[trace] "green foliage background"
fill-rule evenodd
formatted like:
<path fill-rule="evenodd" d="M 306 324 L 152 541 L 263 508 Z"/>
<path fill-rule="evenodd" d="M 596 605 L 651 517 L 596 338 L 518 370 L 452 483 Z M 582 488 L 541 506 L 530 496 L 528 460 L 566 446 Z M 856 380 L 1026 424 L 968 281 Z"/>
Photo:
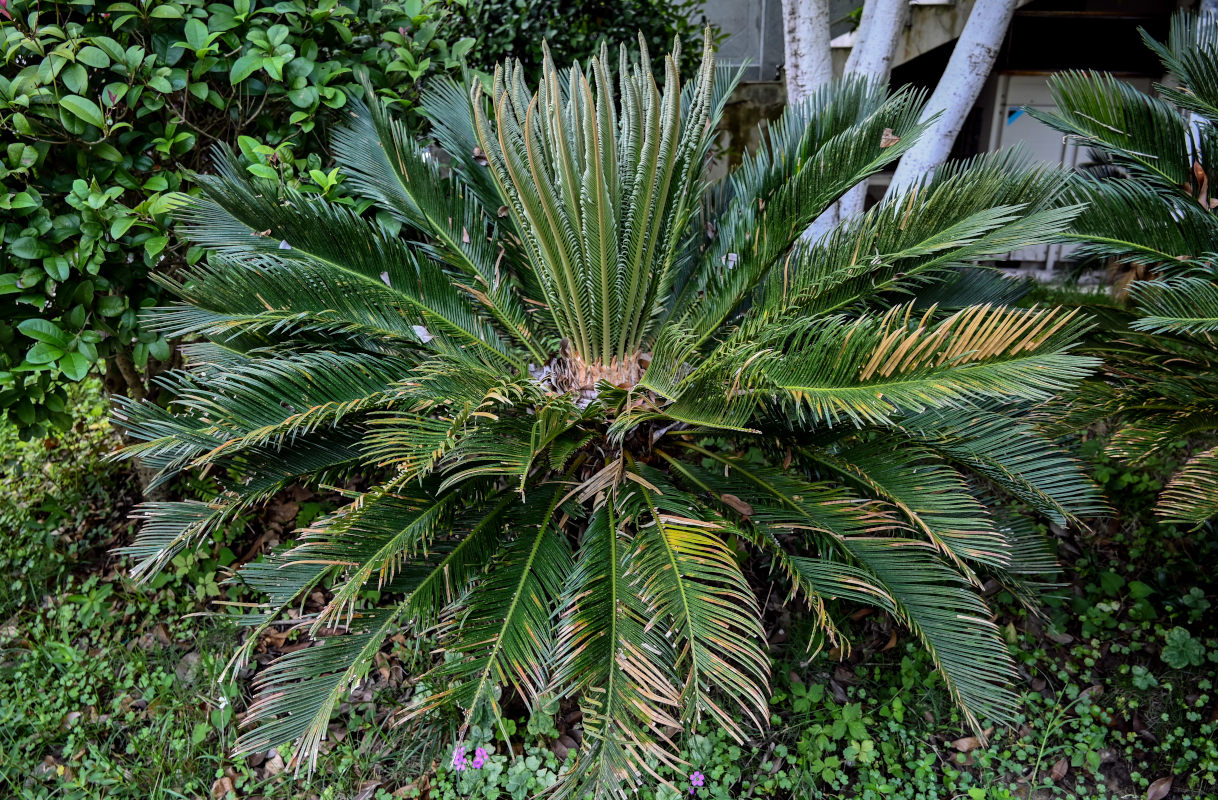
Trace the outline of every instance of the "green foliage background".
<path fill-rule="evenodd" d="M 262 177 L 281 178 L 307 192 L 332 192 L 334 179 L 325 173 L 324 127 L 359 89 L 356 72 L 365 72 L 379 95 L 409 113 L 426 75 L 456 68 L 475 40 L 444 38 L 460 0 L 278 2 L 181 0 L 104 3 L 14 1 L 0 24 L 4 65 L 0 83 L 0 129 L 9 143 L 0 154 L 0 212 L 3 216 L 0 262 L 0 406 L 27 438 L 67 423 L 65 387 L 104 361 L 108 391 L 142 398 L 149 390 L 151 378 L 175 364 L 172 343 L 140 327 L 137 311 L 156 302 L 160 289 L 148 279 L 149 271 L 170 274 L 199 256 L 171 236 L 170 212 L 191 185 L 191 171 L 211 171 L 210 146 L 240 140 L 249 169 Z"/>
<path fill-rule="evenodd" d="M 461 24 L 469 26 L 479 45 L 470 54 L 471 64 L 488 72 L 507 58 L 519 59 L 526 68 L 530 84 L 538 80 L 543 57 L 543 42 L 547 42 L 555 63 L 566 64 L 583 60 L 596 50 L 602 38 L 612 45 L 623 43 L 634 50 L 640 33 L 652 53 L 656 55 L 671 51 L 675 37 L 682 46 L 681 75 L 695 74 L 700 56 L 702 34 L 707 22 L 699 0 L 470 0 L 460 9 Z"/>

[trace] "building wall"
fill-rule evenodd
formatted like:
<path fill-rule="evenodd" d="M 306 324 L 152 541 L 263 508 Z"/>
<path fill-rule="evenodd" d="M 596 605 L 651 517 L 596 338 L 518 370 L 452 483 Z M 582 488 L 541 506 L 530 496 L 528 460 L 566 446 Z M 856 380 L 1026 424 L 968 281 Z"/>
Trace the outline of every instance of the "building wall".
<path fill-rule="evenodd" d="M 707 19 L 727 34 L 718 51 L 719 63 L 735 65 L 751 64 L 745 76 L 746 81 L 772 81 L 781 79 L 780 70 L 784 60 L 784 29 L 782 11 L 782 0 L 705 0 L 703 6 Z M 850 13 L 859 6 L 858 0 L 830 0 L 833 35 L 849 31 L 853 26 L 849 19 Z"/>

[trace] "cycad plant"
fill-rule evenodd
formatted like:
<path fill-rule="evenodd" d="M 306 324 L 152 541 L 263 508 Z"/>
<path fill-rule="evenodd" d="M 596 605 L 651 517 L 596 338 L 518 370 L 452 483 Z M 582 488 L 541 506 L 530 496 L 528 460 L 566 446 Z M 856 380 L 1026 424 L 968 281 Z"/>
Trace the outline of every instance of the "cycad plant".
<path fill-rule="evenodd" d="M 1105 74 L 1066 73 L 1052 81 L 1059 113 L 1036 115 L 1078 143 L 1099 151 L 1119 170 L 1081 179 L 1074 195 L 1089 208 L 1077 219 L 1074 237 L 1083 243 L 1079 253 L 1133 265 L 1150 278 L 1128 285 L 1132 317 L 1117 322 L 1129 326 L 1104 351 L 1109 378 L 1092 386 L 1092 416 L 1113 416 L 1121 425 L 1109 448 L 1114 455 L 1138 464 L 1189 437 L 1203 444 L 1170 481 L 1161 496 L 1157 511 L 1170 522 L 1201 523 L 1218 515 L 1218 338 L 1218 185 L 1218 77 L 1218 17 L 1181 14 L 1174 18 L 1166 46 L 1143 33 L 1145 41 L 1160 57 L 1174 85 L 1157 87 L 1159 96 L 1151 97 Z"/>
<path fill-rule="evenodd" d="M 920 95 L 846 80 L 787 110 L 741 167 L 713 185 L 706 170 L 715 125 L 734 80 L 714 70 L 709 43 L 698 79 L 683 88 L 670 55 L 658 86 L 646 53 L 559 71 L 550 63 L 535 93 L 513 65 L 497 70 L 489 96 L 451 83 L 436 87 L 425 104 L 452 167 L 442 167 L 379 107 L 353 102 L 334 147 L 348 185 L 382 213 L 375 222 L 347 207 L 249 178 L 229 159 L 188 214 L 189 232 L 211 258 L 169 286 L 183 302 L 154 312 L 159 331 L 199 340 L 186 348 L 190 367 L 166 380 L 173 405 L 124 404 L 118 418 L 139 442 L 126 451 L 170 475 L 205 468 L 225 489 L 215 501 L 148 504 L 132 553 L 145 575 L 293 482 L 343 488 L 352 501 L 237 577 L 269 598 L 247 621 L 259 632 L 320 587 L 329 603 L 296 623 L 317 640 L 262 671 L 240 748 L 250 751 L 297 739 L 305 764 L 316 752 L 332 710 L 396 631 L 435 637 L 438 655 L 402 716 L 452 720 L 461 742 L 504 736 L 503 716 L 577 701 L 583 708 L 583 744 L 564 791 L 612 793 L 675 761 L 674 736 L 705 721 L 738 735 L 766 718 L 768 657 L 758 600 L 745 568 L 808 603 L 826 638 L 838 641 L 833 600 L 879 607 L 899 619 L 928 650 L 969 723 L 1009 719 L 1011 660 L 977 588 L 984 572 L 1009 581 L 1047 569 L 1038 541 L 987 512 L 988 497 L 1001 492 L 1061 523 L 1096 507 L 1096 496 L 1076 465 L 1038 431 L 1059 396 L 1096 366 L 1069 351 L 1086 324 L 1075 312 L 1005 306 L 1018 287 L 970 264 L 1060 234 L 1077 210 L 1060 202 L 1060 177 L 1001 154 L 945 169 L 811 244 L 800 234 L 848 188 L 898 158 L 922 131 Z"/>

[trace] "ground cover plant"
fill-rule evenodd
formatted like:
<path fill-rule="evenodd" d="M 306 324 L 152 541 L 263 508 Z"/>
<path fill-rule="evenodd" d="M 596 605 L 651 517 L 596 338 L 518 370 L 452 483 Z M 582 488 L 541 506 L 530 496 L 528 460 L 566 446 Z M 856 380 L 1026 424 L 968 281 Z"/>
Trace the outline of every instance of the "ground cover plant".
<path fill-rule="evenodd" d="M 1159 521 L 1152 511 L 1158 491 L 1188 451 L 1182 447 L 1134 470 L 1105 454 L 1106 436 L 1088 435 L 1079 454 L 1116 506 L 1113 519 L 1058 534 L 1065 587 L 1044 600 L 1045 617 L 1027 613 L 1015 597 L 1000 590 L 989 598 L 1004 638 L 1017 654 L 1015 724 L 995 729 L 984 746 L 966 730 L 924 651 L 890 617 L 843 605 L 842 628 L 856 645 L 847 653 L 805 649 L 816 622 L 776 595 L 765 605 L 764 621 L 774 665 L 769 727 L 738 744 L 712 725 L 686 738 L 681 754 L 690 767 L 659 771 L 688 799 L 692 771 L 704 775 L 697 798 L 878 797 L 1001 800 L 1026 796 L 1126 800 L 1170 784 L 1169 800 L 1203 800 L 1218 791 L 1213 682 L 1218 671 L 1218 631 L 1214 626 L 1213 542 Z M 44 577 L 35 591 L 5 595 L 0 651 L 0 794 L 17 798 L 238 798 L 351 800 L 355 798 L 527 798 L 552 783 L 569 757 L 563 738 L 577 731 L 563 719 L 515 717 L 512 748 L 495 742 L 478 770 L 472 746 L 463 772 L 453 769 L 450 751 L 422 759 L 403 729 L 384 725 L 408 691 L 413 648 L 387 642 L 372 673 L 345 696 L 331 721 L 314 776 L 293 775 L 290 746 L 233 758 L 230 752 L 251 697 L 250 677 L 219 677 L 242 629 L 215 617 L 204 623 L 186 614 L 213 609 L 215 599 L 257 600 L 225 582 L 225 561 L 242 558 L 268 532 L 305 525 L 333 501 L 291 490 L 272 501 L 267 516 L 221 534 L 201 553 L 183 553 L 152 585 L 136 586 L 107 550 L 129 533 L 123 504 L 135 502 L 136 485 L 122 469 L 97 467 L 115 442 L 97 385 L 88 383 L 71 408 L 89 447 L 1 439 L 5 459 L 0 478 L 32 502 L 0 510 L 7 549 Z M 300 635 L 263 635 L 253 661 L 260 669 Z M 641 787 L 642 797 L 675 800 L 677 794 L 652 779 Z"/>
<path fill-rule="evenodd" d="M 427 726 L 430 742 L 456 734 L 458 753 L 509 742 L 521 712 L 542 721 L 579 710 L 577 760 L 562 773 L 560 792 L 612 794 L 663 769 L 681 770 L 680 736 L 711 724 L 739 739 L 766 720 L 770 678 L 760 600 L 749 581 L 790 591 L 810 605 L 820 640 L 844 648 L 831 600 L 844 599 L 888 611 L 914 633 L 969 728 L 1012 719 L 1012 659 L 976 588 L 990 575 L 1016 590 L 1053 567 L 1033 527 L 985 508 L 994 494 L 1012 497 L 1060 525 L 1103 509 L 1092 483 L 1040 428 L 1059 413 L 1055 400 L 1097 365 L 1070 351 L 1086 324 L 1071 310 L 1015 307 L 1021 288 L 971 266 L 978 260 L 1061 235 L 1078 209 L 1062 202 L 1060 177 L 1003 153 L 947 168 L 810 245 L 800 234 L 849 187 L 898 158 L 922 131 L 920 96 L 847 80 L 788 110 L 741 168 L 713 187 L 704 177 L 711 132 L 733 80 L 712 68 L 708 41 L 698 78 L 683 88 L 671 56 L 658 86 L 646 52 L 612 61 L 607 49 L 584 70 L 548 67 L 534 94 L 515 65 L 497 70 L 490 91 L 442 82 L 422 104 L 452 161 L 451 174 L 436 164 L 382 105 L 354 102 L 333 146 L 348 186 L 396 220 L 390 227 L 327 200 L 252 177 L 229 157 L 186 218 L 191 237 L 211 258 L 165 284 L 182 302 L 155 312 L 148 324 L 167 337 L 202 337 L 187 348 L 188 366 L 164 377 L 171 405 L 123 403 L 118 417 L 135 444 L 125 452 L 171 477 L 204 467 L 222 486 L 210 500 L 144 504 L 135 575 L 146 578 L 292 483 L 339 490 L 351 501 L 311 523 L 293 545 L 241 568 L 236 580 L 268 594 L 236 659 L 244 664 L 264 632 L 320 588 L 324 605 L 292 620 L 317 639 L 261 671 L 240 753 L 298 741 L 297 761 L 313 764 L 334 710 L 399 629 L 434 637 L 439 657 L 418 677 L 399 717 Z M 748 553 L 771 571 L 741 566 Z"/>

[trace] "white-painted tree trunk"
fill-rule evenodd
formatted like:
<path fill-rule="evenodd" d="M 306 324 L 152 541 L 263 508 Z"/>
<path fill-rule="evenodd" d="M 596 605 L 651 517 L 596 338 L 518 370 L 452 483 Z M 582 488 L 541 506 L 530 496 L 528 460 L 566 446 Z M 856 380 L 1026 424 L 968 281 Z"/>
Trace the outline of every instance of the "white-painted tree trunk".
<path fill-rule="evenodd" d="M 865 0 L 857 37 L 845 66 L 845 73 L 870 76 L 877 80 L 887 80 L 891 70 L 897 44 L 909 18 L 910 9 L 908 0 Z"/>
<path fill-rule="evenodd" d="M 935 123 L 902 158 L 890 187 L 890 191 L 909 185 L 945 161 L 970 109 L 974 104 L 991 70 L 1015 9 L 1016 0 L 977 0 L 972 10 L 945 70 L 923 112 L 923 120 L 938 112 L 942 114 Z"/>
<path fill-rule="evenodd" d="M 890 75 L 897 44 L 909 18 L 909 0 L 865 0 L 856 38 L 845 66 L 845 73 L 866 76 L 877 82 L 886 82 Z M 819 239 L 840 222 L 864 211 L 868 183 L 864 181 L 851 189 L 836 203 L 809 226 L 804 236 L 813 240 Z"/>
<path fill-rule="evenodd" d="M 829 0 L 782 0 L 785 26 L 785 71 L 788 96 L 788 102 L 796 102 L 805 98 L 819 87 L 832 79 L 833 75 L 830 45 L 830 23 Z"/>
<path fill-rule="evenodd" d="M 897 45 L 909 19 L 910 9 L 908 0 L 866 0 L 858 36 L 845 66 L 845 73 L 866 76 L 877 82 L 887 82 L 890 76 Z M 847 192 L 838 203 L 837 215 L 839 220 L 848 219 L 864 210 L 868 184 L 865 180 Z"/>
<path fill-rule="evenodd" d="M 1191 140 L 1189 146 L 1194 149 L 1199 148 L 1204 136 L 1204 131 L 1208 126 L 1206 120 L 1196 112 L 1191 112 L 1189 116 L 1190 120 L 1190 132 Z M 1199 17 L 1196 24 L 1205 26 L 1208 17 L 1214 17 L 1214 23 L 1218 25 L 1218 0 L 1200 0 L 1199 7 Z"/>

